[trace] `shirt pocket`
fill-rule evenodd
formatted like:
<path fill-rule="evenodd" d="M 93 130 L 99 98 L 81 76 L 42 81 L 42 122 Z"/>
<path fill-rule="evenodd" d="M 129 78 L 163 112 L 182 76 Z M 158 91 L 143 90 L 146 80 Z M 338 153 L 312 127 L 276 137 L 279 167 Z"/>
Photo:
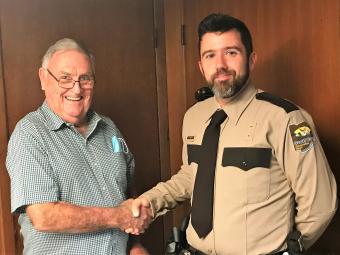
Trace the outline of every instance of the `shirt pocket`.
<path fill-rule="evenodd" d="M 271 152 L 271 148 L 261 148 L 239 147 L 228 148 L 224 148 L 222 160 L 222 166 L 226 167 L 230 166 L 239 168 L 240 170 L 244 171 L 244 183 L 246 186 L 247 193 L 246 194 L 246 200 L 248 204 L 257 203 L 262 202 L 269 198 L 270 192 L 270 174 Z"/>
<path fill-rule="evenodd" d="M 193 162 L 198 164 L 199 161 L 202 155 L 201 156 L 202 150 L 202 146 L 200 145 L 192 144 L 188 144 L 187 147 L 188 163 L 189 165 Z"/>
<path fill-rule="evenodd" d="M 191 193 L 193 192 L 196 176 L 198 168 L 198 165 L 200 157 L 200 151 L 201 145 L 192 144 L 188 144 L 187 147 L 188 164 L 191 169 L 193 178 L 193 180 L 191 183 L 190 189 Z M 192 197 L 191 198 L 192 200 Z"/>

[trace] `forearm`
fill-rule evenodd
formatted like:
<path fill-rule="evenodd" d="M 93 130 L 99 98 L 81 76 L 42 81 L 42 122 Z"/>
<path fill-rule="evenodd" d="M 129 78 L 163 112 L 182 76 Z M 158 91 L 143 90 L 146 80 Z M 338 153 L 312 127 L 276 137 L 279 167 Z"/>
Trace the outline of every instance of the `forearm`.
<path fill-rule="evenodd" d="M 165 214 L 169 210 L 175 208 L 178 204 L 188 199 L 190 199 L 192 191 L 192 171 L 189 166 L 182 166 L 181 170 L 169 180 L 165 182 L 158 183 L 155 187 L 144 193 L 140 196 L 147 198 L 150 203 L 155 217 Z"/>
<path fill-rule="evenodd" d="M 27 207 L 27 212 L 31 220 L 33 225 L 37 230 L 45 232 L 81 233 L 88 232 L 92 232 L 105 229 L 114 228 L 121 228 L 124 220 L 122 217 L 126 217 L 122 207 L 114 207 L 110 208 L 98 207 L 89 207 L 79 206 L 63 202 L 56 202 L 54 203 L 50 203 L 31 205 Z"/>
<path fill-rule="evenodd" d="M 295 220 L 297 229 L 301 232 L 304 237 L 304 243 L 306 248 L 310 247 L 321 235 L 323 233 L 333 217 L 337 208 L 337 191 L 335 179 L 328 166 L 325 158 L 322 167 L 320 162 L 311 164 L 311 163 L 301 170 L 302 174 L 300 174 L 299 181 L 296 185 L 293 186 L 296 195 L 297 213 Z M 315 157 L 320 159 L 321 152 L 317 153 L 318 148 L 316 146 L 315 151 Z"/>
<path fill-rule="evenodd" d="M 303 236 L 303 240 L 304 248 L 307 249 L 311 247 L 319 238 L 325 230 L 331 221 L 336 212 L 335 208 L 334 211 L 329 212 L 329 213 L 312 217 L 311 216 L 309 220 L 301 221 L 297 219 L 296 220 L 296 229 L 300 231 L 301 232 Z"/>

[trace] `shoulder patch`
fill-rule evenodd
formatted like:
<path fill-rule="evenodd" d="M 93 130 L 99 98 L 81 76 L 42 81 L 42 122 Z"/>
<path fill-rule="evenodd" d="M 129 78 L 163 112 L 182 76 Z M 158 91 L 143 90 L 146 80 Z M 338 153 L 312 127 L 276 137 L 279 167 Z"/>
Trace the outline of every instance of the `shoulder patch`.
<path fill-rule="evenodd" d="M 293 142 L 296 151 L 306 152 L 312 148 L 314 144 L 314 138 L 312 130 L 308 124 L 309 123 L 303 122 L 297 125 L 290 125 L 289 128 Z"/>
<path fill-rule="evenodd" d="M 296 105 L 284 99 L 266 92 L 263 92 L 256 94 L 256 99 L 266 101 L 271 103 L 282 108 L 287 112 L 285 113 L 289 113 L 291 112 L 299 109 Z"/>

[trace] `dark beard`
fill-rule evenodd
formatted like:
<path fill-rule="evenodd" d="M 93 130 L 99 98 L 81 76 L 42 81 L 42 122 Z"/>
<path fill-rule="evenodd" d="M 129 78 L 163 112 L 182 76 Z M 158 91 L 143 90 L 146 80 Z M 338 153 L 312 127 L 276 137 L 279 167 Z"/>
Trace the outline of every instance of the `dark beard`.
<path fill-rule="evenodd" d="M 247 81 L 249 77 L 249 67 L 247 64 L 247 69 L 245 75 L 238 77 L 233 80 L 229 80 L 220 82 L 218 81 L 214 82 L 214 78 L 213 77 L 212 81 L 208 81 L 208 84 L 211 89 L 216 97 L 221 98 L 228 98 L 232 97 L 238 93 L 243 87 Z M 219 72 L 225 72 L 227 73 L 232 71 L 230 71 L 222 70 Z"/>

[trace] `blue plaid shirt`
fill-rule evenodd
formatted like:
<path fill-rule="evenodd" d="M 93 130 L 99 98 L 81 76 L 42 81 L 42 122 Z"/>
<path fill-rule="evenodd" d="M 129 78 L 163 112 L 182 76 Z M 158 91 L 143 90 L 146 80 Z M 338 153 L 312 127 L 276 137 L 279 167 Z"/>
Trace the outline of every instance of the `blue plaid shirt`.
<path fill-rule="evenodd" d="M 24 240 L 24 254 L 93 254 L 97 255 L 112 254 L 121 255 L 126 253 L 128 235 L 119 229 L 112 229 L 89 233 L 74 234 L 62 233 L 48 233 L 35 230 L 25 211 L 26 205 L 41 203 L 63 201 L 81 206 L 115 207 L 128 197 L 126 193 L 132 181 L 134 166 L 133 156 L 129 151 L 121 134 L 113 122 L 106 117 L 100 115 L 91 110 L 88 113 L 88 130 L 85 137 L 80 134 L 72 124 L 64 122 L 61 118 L 51 111 L 45 101 L 38 110 L 30 113 L 17 123 L 8 145 L 7 166 L 11 181 L 11 202 L 12 212 L 20 213 L 19 222 Z"/>

